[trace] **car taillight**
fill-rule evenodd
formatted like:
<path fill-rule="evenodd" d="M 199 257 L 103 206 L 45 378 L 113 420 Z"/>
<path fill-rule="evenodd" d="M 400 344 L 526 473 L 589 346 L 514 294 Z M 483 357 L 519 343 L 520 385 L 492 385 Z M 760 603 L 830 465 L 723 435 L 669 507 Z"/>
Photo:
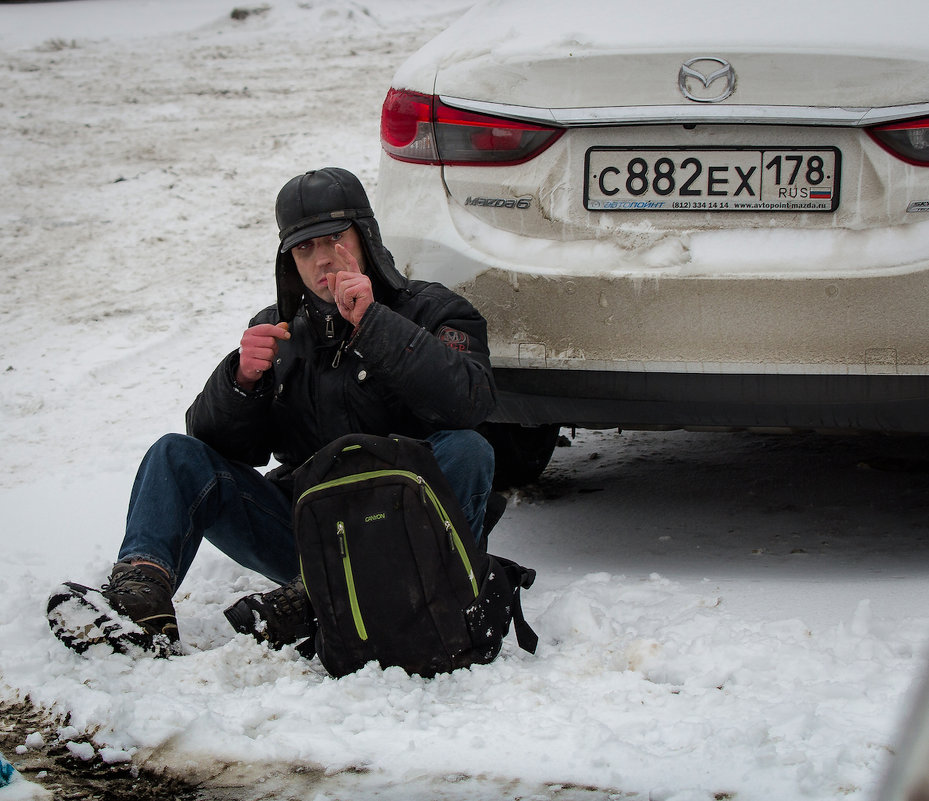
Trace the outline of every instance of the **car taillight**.
<path fill-rule="evenodd" d="M 929 118 L 918 119 L 878 126 L 868 129 L 869 133 L 874 140 L 886 150 L 906 162 L 919 166 L 929 166 Z"/>
<path fill-rule="evenodd" d="M 548 147 L 563 133 L 561 129 L 455 109 L 444 104 L 436 97 L 419 93 L 391 88 L 382 106 L 381 127 L 382 148 L 391 156 L 399 160 L 430 164 L 453 164 L 505 166 L 527 162 Z"/>
<path fill-rule="evenodd" d="M 428 95 L 406 91 L 402 91 L 391 88 L 382 106 L 381 121 L 381 141 L 383 149 L 391 156 L 401 160 L 432 164 L 439 164 L 432 122 L 432 112 L 433 98 Z"/>

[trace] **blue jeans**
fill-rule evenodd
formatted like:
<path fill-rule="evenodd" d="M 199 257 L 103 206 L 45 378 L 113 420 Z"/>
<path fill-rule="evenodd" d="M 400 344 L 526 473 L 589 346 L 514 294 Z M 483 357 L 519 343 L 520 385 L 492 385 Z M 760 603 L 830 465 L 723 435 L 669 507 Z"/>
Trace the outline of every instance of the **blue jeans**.
<path fill-rule="evenodd" d="M 200 440 L 180 434 L 167 434 L 150 447 L 139 468 L 130 499 L 125 535 L 117 561 L 148 560 L 167 569 L 176 589 L 180 586 L 204 538 L 241 565 L 284 585 L 299 573 L 292 523 L 292 498 L 251 466 L 227 460 Z M 493 449 L 481 435 L 469 430 L 441 431 L 429 437 L 435 458 L 454 491 L 476 538 L 480 537 L 494 470 Z"/>

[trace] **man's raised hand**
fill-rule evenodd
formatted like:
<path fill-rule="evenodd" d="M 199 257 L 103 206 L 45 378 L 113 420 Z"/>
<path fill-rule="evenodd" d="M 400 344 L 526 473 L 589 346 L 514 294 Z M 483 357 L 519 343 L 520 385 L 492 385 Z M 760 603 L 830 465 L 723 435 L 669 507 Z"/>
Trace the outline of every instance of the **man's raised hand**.
<path fill-rule="evenodd" d="M 368 308 L 374 300 L 372 282 L 361 270 L 356 260 L 343 245 L 337 244 L 335 248 L 336 260 L 336 271 L 327 274 L 328 285 L 341 316 L 354 325 L 358 325 Z"/>
<path fill-rule="evenodd" d="M 264 372 L 270 369 L 277 354 L 279 340 L 291 338 L 286 321 L 276 324 L 260 324 L 247 329 L 241 338 L 239 352 L 239 363 L 236 373 L 236 383 L 247 389 L 252 388 Z"/>

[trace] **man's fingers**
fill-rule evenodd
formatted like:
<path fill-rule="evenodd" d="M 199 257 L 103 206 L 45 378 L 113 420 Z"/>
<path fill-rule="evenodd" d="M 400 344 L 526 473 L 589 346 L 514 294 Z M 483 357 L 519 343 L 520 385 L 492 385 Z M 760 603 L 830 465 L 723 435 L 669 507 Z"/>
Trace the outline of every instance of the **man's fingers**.
<path fill-rule="evenodd" d="M 360 267 L 354 256 L 342 245 L 337 243 L 334 248 L 336 256 L 336 260 L 340 269 L 347 272 L 360 273 Z"/>
<path fill-rule="evenodd" d="M 246 353 L 249 358 L 256 360 L 268 361 L 269 362 L 276 356 L 276 347 L 257 345 L 246 350 Z"/>
<path fill-rule="evenodd" d="M 285 322 L 275 324 L 260 324 L 247 329 L 241 337 L 239 351 L 239 365 L 237 369 L 236 381 L 243 384 L 250 389 L 263 373 L 271 369 L 277 356 L 279 340 L 290 339 L 289 325 Z"/>
<path fill-rule="evenodd" d="M 276 339 L 285 339 L 290 337 L 287 323 L 272 324 L 268 323 L 266 324 L 260 324 L 252 327 L 245 333 L 252 333 L 257 336 L 272 337 Z"/>
<path fill-rule="evenodd" d="M 286 322 L 277 325 L 267 324 L 260 324 L 246 330 L 242 337 L 241 344 L 244 348 L 257 346 L 274 347 L 276 340 L 289 339 L 291 335 L 288 330 Z"/>
<path fill-rule="evenodd" d="M 246 376 L 256 376 L 271 368 L 278 351 L 278 340 L 290 339 L 289 326 L 285 321 L 276 325 L 268 324 L 260 324 L 246 330 L 242 337 L 239 350 L 240 358 L 240 367 Z"/>

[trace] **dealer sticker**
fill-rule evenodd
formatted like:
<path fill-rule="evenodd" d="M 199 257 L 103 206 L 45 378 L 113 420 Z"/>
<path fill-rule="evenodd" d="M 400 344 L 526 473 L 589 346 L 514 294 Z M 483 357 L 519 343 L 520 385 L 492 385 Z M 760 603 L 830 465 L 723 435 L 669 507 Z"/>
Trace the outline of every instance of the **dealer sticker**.
<path fill-rule="evenodd" d="M 918 212 L 929 212 L 929 201 L 912 201 L 907 208 L 907 213 Z"/>

